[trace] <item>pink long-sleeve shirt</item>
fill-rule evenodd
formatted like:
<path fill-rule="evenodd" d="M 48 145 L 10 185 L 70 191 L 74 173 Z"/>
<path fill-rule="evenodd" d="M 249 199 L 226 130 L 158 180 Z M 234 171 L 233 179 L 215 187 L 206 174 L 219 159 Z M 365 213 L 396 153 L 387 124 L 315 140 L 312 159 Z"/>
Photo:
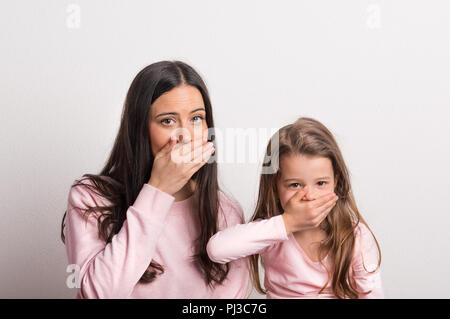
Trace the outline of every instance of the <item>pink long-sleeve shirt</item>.
<path fill-rule="evenodd" d="M 238 260 L 230 262 L 230 271 L 223 284 L 211 288 L 205 282 L 200 269 L 191 257 L 194 253 L 194 242 L 199 233 L 196 218 L 197 211 L 192 208 L 193 197 L 180 201 L 174 201 L 174 197 L 148 184 L 144 184 L 133 205 L 128 208 L 125 221 L 120 231 L 113 237 L 111 242 L 107 244 L 98 235 L 98 223 L 96 217 L 91 213 L 86 221 L 82 216 L 82 211 L 76 207 L 86 208 L 82 201 L 91 206 L 108 204 L 108 201 L 82 186 L 72 187 L 69 193 L 66 221 L 66 249 L 69 264 L 78 265 L 80 270 L 77 298 L 244 298 L 248 296 L 249 276 L 246 260 Z M 243 222 L 242 209 L 237 202 L 220 191 L 219 230 Z M 164 267 L 164 273 L 159 275 L 153 282 L 143 284 L 138 281 L 153 259 Z"/>
<path fill-rule="evenodd" d="M 320 291 L 327 281 L 328 276 L 327 272 L 320 263 L 312 261 L 297 242 L 293 234 L 287 234 L 282 214 L 271 218 L 233 226 L 217 233 L 208 241 L 207 250 L 210 259 L 216 262 L 224 263 L 241 259 L 254 254 L 259 254 L 265 271 L 264 280 L 264 285 L 267 292 L 267 298 L 336 298 L 331 289 L 331 283 L 326 288 L 319 296 Z M 375 273 L 369 273 L 376 268 L 378 261 L 378 253 L 376 244 L 370 232 L 366 226 L 360 223 L 355 230 L 356 239 L 354 253 L 352 260 L 352 276 L 359 291 L 373 291 L 367 295 L 360 294 L 359 298 L 384 298 L 379 268 Z M 325 265 L 330 265 L 328 255 L 323 261 Z"/>

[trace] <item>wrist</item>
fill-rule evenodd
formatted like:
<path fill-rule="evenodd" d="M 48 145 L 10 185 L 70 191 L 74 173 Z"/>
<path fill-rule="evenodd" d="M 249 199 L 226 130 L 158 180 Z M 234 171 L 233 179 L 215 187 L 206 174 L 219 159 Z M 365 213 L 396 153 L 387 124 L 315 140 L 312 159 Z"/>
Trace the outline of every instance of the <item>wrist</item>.
<path fill-rule="evenodd" d="M 291 216 L 289 214 L 283 213 L 282 216 L 287 235 L 289 235 L 293 232 L 292 229 Z"/>
<path fill-rule="evenodd" d="M 161 186 L 159 182 L 158 181 L 154 179 L 150 179 L 147 183 L 149 185 L 162 191 L 166 192 Z"/>

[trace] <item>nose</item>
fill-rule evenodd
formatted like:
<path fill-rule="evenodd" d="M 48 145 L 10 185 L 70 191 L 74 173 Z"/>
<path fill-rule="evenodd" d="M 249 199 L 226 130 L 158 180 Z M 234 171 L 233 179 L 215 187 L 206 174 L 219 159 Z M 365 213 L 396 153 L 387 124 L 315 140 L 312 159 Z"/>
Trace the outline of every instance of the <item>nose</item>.
<path fill-rule="evenodd" d="M 171 136 L 172 138 L 184 143 L 188 143 L 194 140 L 199 139 L 206 133 L 203 131 L 202 127 L 186 127 L 182 124 L 179 124 L 181 125 L 174 130 L 173 129 Z"/>
<path fill-rule="evenodd" d="M 190 141 L 191 139 L 191 134 L 188 129 L 185 128 L 181 126 L 179 127 L 178 127 L 171 132 L 171 138 L 181 142 L 186 143 Z"/>
<path fill-rule="evenodd" d="M 312 201 L 312 200 L 316 199 L 316 192 L 312 191 L 310 186 L 309 188 L 308 186 L 307 192 L 304 197 L 303 199 L 308 201 Z"/>

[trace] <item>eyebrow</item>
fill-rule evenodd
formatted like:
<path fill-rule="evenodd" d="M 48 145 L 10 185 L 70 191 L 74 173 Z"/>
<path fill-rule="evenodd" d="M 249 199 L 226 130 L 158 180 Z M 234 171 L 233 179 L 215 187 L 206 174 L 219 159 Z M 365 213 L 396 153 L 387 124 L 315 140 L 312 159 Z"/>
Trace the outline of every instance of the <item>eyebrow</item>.
<path fill-rule="evenodd" d="M 323 176 L 325 177 L 322 177 L 315 179 L 316 181 L 321 180 L 330 180 L 331 178 L 327 176 Z M 301 181 L 301 179 L 297 178 L 289 178 L 291 179 L 287 179 L 283 180 L 286 182 L 291 181 Z"/>
<path fill-rule="evenodd" d="M 166 115 L 177 115 L 180 113 L 174 112 L 164 112 L 166 113 L 161 113 L 155 116 L 155 118 Z M 206 113 L 205 108 L 199 107 L 201 108 L 198 108 L 190 112 L 191 113 L 193 113 L 199 111 L 205 111 Z"/>
<path fill-rule="evenodd" d="M 324 177 L 317 178 L 316 180 L 327 180 L 332 179 L 328 176 L 324 176 Z"/>

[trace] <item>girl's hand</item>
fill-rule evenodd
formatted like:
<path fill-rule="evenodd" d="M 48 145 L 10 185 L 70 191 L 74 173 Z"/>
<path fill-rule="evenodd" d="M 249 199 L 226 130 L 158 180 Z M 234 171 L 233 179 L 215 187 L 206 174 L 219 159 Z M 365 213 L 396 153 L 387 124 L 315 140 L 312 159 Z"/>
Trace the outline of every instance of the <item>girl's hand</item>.
<path fill-rule="evenodd" d="M 182 189 L 196 171 L 197 171 L 207 162 L 214 151 L 213 143 L 204 141 L 202 137 L 191 142 L 185 143 L 177 143 L 177 140 L 171 139 L 155 156 L 150 179 L 148 184 L 161 190 L 171 195 L 173 195 Z"/>
<path fill-rule="evenodd" d="M 307 229 L 318 227 L 335 205 L 338 197 L 334 192 L 324 195 L 312 201 L 303 201 L 302 199 L 308 191 L 307 187 L 304 188 L 295 193 L 289 200 L 286 205 L 285 211 L 282 215 L 286 226 L 286 230 L 288 234 Z"/>

